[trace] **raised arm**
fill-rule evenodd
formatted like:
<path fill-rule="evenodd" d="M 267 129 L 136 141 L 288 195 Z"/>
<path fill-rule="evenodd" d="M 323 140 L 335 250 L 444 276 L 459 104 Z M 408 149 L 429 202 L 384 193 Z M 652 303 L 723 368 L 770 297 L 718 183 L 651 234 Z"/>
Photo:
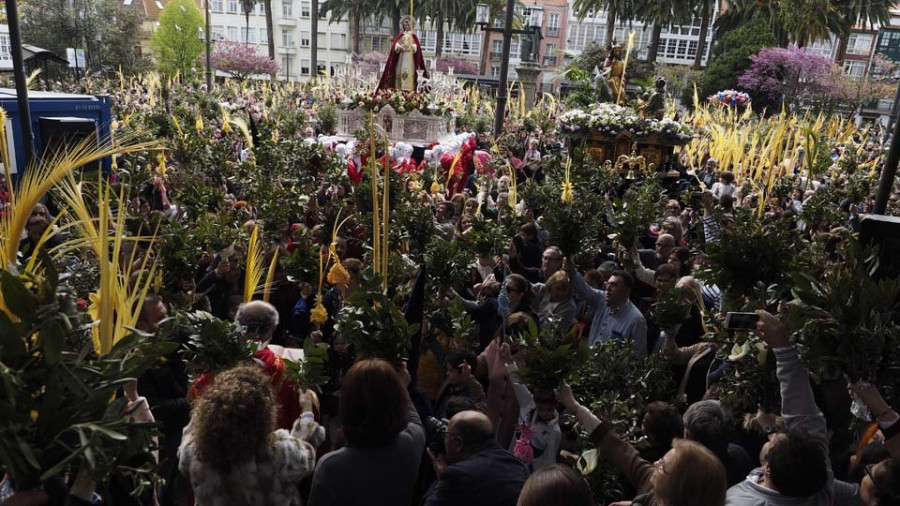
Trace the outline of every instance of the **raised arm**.
<path fill-rule="evenodd" d="M 654 466 L 642 458 L 636 449 L 632 445 L 625 441 L 613 430 L 602 422 L 585 407 L 579 404 L 575 398 L 569 385 L 565 384 L 559 388 L 559 401 L 564 406 L 567 413 L 574 414 L 597 447 L 600 454 L 616 466 L 626 477 L 637 490 L 638 495 L 652 490 L 651 478 L 655 472 Z"/>
<path fill-rule="evenodd" d="M 605 291 L 592 288 L 586 282 L 581 274 L 576 270 L 574 263 L 570 259 L 566 258 L 564 265 L 565 269 L 569 276 L 574 290 L 580 299 L 591 304 L 597 304 L 602 303 L 605 299 Z"/>
<path fill-rule="evenodd" d="M 790 341 L 787 329 L 774 315 L 759 309 L 757 328 L 758 333 L 775 354 L 777 366 L 776 371 L 780 386 L 782 401 L 782 414 L 788 429 L 802 429 L 818 440 L 823 452 L 828 455 L 826 420 L 816 403 L 810 383 L 808 370 L 801 360 L 797 350 Z"/>

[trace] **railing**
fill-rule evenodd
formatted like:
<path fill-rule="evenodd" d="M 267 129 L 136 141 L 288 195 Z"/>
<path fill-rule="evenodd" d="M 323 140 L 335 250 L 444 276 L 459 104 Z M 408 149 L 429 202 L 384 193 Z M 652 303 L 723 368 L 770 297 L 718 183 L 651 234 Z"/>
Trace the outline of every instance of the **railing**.
<path fill-rule="evenodd" d="M 490 59 L 493 61 L 501 60 L 502 56 L 502 53 L 498 52 L 493 52 L 493 50 L 490 54 Z"/>
<path fill-rule="evenodd" d="M 557 64 L 557 56 L 545 56 L 544 59 L 544 66 L 556 66 Z"/>
<path fill-rule="evenodd" d="M 554 37 L 559 35 L 559 28 L 557 27 L 549 27 L 547 31 L 548 36 Z"/>
<path fill-rule="evenodd" d="M 453 117 L 429 116 L 422 115 L 419 111 L 401 115 L 397 113 L 388 105 L 375 114 L 375 122 L 387 131 L 392 142 L 404 141 L 413 144 L 425 144 L 445 140 L 455 134 Z M 368 121 L 369 113 L 359 109 L 354 110 L 338 110 L 338 135 L 351 138 L 356 131 L 368 129 L 369 125 Z"/>

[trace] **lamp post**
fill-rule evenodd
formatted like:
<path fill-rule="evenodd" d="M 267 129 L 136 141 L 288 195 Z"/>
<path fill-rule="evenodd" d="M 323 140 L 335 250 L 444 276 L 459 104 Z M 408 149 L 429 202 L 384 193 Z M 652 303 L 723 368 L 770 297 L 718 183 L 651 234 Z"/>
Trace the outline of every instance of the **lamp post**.
<path fill-rule="evenodd" d="M 540 26 L 532 26 L 526 30 L 512 29 L 515 5 L 515 0 L 507 0 L 505 16 L 505 25 L 501 28 L 490 27 L 490 7 L 485 4 L 478 4 L 476 8 L 476 23 L 483 31 L 503 34 L 503 41 L 501 59 L 501 65 L 497 95 L 497 103 L 494 122 L 494 135 L 498 136 L 502 133 L 503 120 L 506 112 L 509 63 L 512 34 L 521 35 L 539 32 Z M 533 25 L 534 20 L 530 20 Z"/>
<path fill-rule="evenodd" d="M 10 41 L 10 51 L 12 60 L 19 113 L 19 119 L 23 137 L 23 142 L 25 153 L 25 168 L 34 160 L 34 140 L 28 96 L 27 84 L 25 75 L 19 23 L 19 16 L 17 8 L 17 0 L 6 0 L 6 10 Z"/>
<path fill-rule="evenodd" d="M 211 56 L 211 33 L 209 3 L 210 0 L 205 0 L 204 4 L 205 6 L 205 31 L 206 59 L 206 77 L 207 93 L 211 93 L 212 89 L 212 79 Z M 248 37 L 249 39 L 249 32 Z"/>

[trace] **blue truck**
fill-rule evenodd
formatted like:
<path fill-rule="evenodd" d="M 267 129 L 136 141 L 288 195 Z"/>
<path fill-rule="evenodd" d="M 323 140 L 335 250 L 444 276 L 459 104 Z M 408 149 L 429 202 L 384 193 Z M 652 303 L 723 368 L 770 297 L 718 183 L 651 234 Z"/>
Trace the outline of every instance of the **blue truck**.
<path fill-rule="evenodd" d="M 94 137 L 98 143 L 108 138 L 111 121 L 111 104 L 109 95 L 96 96 L 35 91 L 29 91 L 30 118 L 34 135 L 34 152 L 38 158 L 48 151 L 58 149 L 87 137 Z M 20 121 L 20 116 L 15 89 L 0 88 L 0 108 L 4 109 L 7 115 L 6 134 L 12 173 L 14 179 L 25 170 L 25 152 Z M 110 160 L 104 160 L 103 169 L 109 169 Z"/>

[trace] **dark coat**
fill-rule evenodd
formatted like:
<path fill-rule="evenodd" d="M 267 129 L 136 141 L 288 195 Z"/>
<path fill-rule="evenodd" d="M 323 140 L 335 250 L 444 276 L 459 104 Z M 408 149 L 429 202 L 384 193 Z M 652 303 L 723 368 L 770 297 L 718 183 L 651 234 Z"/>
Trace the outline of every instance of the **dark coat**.
<path fill-rule="evenodd" d="M 432 486 L 424 501 L 425 506 L 515 506 L 519 495 L 528 475 L 527 466 L 513 454 L 502 448 L 492 439 L 460 461 L 447 467 Z"/>

